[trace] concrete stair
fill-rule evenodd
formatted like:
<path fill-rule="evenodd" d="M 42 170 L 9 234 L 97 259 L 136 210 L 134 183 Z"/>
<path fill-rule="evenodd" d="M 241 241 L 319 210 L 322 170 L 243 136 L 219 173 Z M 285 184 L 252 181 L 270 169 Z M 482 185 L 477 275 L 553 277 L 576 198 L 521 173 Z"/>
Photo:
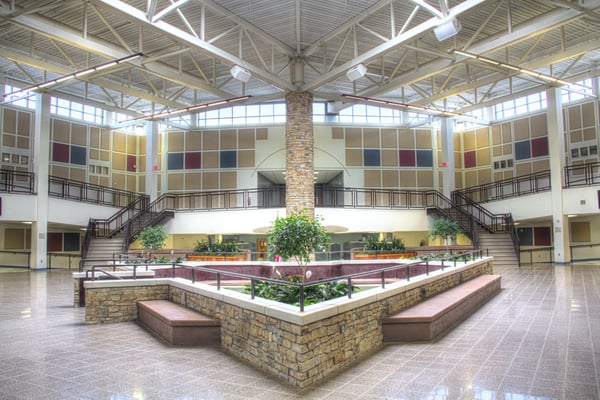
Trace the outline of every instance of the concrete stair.
<path fill-rule="evenodd" d="M 116 256 L 122 253 L 123 243 L 123 237 L 114 237 L 112 238 L 94 238 L 90 241 L 86 258 L 83 262 L 83 267 L 91 267 L 92 265 L 105 263 L 106 260 L 112 260 L 114 255 Z M 98 261 L 102 259 L 102 263 Z"/>
<path fill-rule="evenodd" d="M 484 250 L 484 254 L 494 257 L 494 266 L 519 267 L 519 261 L 516 255 L 511 237 L 509 233 L 491 233 L 484 229 L 478 227 L 479 248 Z"/>

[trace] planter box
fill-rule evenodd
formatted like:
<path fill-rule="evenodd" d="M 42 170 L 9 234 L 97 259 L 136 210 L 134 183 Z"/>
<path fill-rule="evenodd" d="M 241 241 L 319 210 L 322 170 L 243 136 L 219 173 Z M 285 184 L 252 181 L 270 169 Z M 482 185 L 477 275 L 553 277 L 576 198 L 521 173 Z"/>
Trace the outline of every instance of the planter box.
<path fill-rule="evenodd" d="M 364 253 L 358 253 L 352 252 L 352 260 L 362 260 L 385 259 L 400 259 L 413 258 L 417 256 L 416 252 L 389 253 L 370 254 Z"/>
<path fill-rule="evenodd" d="M 245 254 L 235 255 L 213 255 L 207 254 L 205 255 L 189 255 L 185 258 L 189 261 L 248 261 L 250 256 Z"/>

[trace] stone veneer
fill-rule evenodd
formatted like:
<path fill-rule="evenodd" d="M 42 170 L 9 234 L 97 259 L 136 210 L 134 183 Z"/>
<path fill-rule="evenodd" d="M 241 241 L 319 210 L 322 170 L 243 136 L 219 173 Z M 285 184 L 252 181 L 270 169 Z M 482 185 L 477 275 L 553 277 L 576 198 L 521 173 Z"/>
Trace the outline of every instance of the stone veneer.
<path fill-rule="evenodd" d="M 309 92 L 291 92 L 286 95 L 287 118 L 286 123 L 286 214 L 308 212 L 310 217 L 314 217 L 314 139 L 312 113 L 313 95 Z"/>
<path fill-rule="evenodd" d="M 301 388 L 308 387 L 368 356 L 383 346 L 382 318 L 421 302 L 425 299 L 479 275 L 492 273 L 492 258 L 488 257 L 433 272 L 428 276 L 420 276 L 404 281 L 387 284 L 385 288 L 376 288 L 355 293 L 352 299 L 342 298 L 309 306 L 302 312 L 296 307 L 259 298 L 252 300 L 248 295 L 225 289 L 217 291 L 216 287 L 201 283 L 194 284 L 181 278 L 166 278 L 146 280 L 92 281 L 85 282 L 87 296 L 86 323 L 133 321 L 137 316 L 136 300 L 167 299 L 186 306 L 221 321 L 221 344 L 226 351 L 256 367 L 277 377 L 291 385 Z"/>

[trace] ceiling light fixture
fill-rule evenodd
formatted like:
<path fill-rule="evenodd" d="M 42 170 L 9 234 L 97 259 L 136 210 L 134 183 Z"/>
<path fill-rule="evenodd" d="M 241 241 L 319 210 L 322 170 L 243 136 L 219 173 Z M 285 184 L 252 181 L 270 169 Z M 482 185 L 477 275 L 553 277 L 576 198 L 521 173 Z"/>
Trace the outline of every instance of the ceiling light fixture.
<path fill-rule="evenodd" d="M 181 113 L 190 112 L 205 108 L 213 107 L 219 105 L 235 102 L 247 99 L 253 96 L 248 95 L 228 99 L 218 100 L 213 102 L 205 103 L 187 107 L 182 108 L 139 117 L 129 120 L 121 121 L 118 123 L 125 123 L 134 121 L 151 120 L 161 119 L 170 117 Z"/>
<path fill-rule="evenodd" d="M 78 78 L 85 75 L 111 67 L 115 65 L 130 61 L 143 56 L 142 51 L 134 54 L 92 67 L 48 81 L 23 89 L 14 92 L 3 94 L 3 98 L 21 95 L 40 89 L 46 88 L 66 81 L 71 79 Z"/>
<path fill-rule="evenodd" d="M 366 73 L 367 71 L 367 67 L 363 64 L 361 63 L 349 69 L 346 73 L 347 78 L 352 82 L 353 82 L 358 79 L 363 77 Z"/>
<path fill-rule="evenodd" d="M 238 65 L 234 65 L 231 69 L 230 72 L 233 77 L 234 78 L 242 82 L 246 83 L 250 80 L 251 76 L 251 73 L 246 69 Z"/>
<path fill-rule="evenodd" d="M 467 115 L 453 112 L 449 111 L 439 110 L 433 108 L 402 103 L 391 101 L 359 96 L 346 94 L 342 94 L 342 96 L 351 99 L 365 101 L 374 103 L 399 107 L 418 112 L 422 112 L 427 114 L 431 114 L 438 115 L 444 117 L 460 117 L 473 118 Z"/>
<path fill-rule="evenodd" d="M 456 18 L 452 18 L 449 20 L 441 23 L 434 29 L 434 33 L 438 41 L 443 41 L 447 39 L 456 35 L 461 29 L 461 24 Z"/>
<path fill-rule="evenodd" d="M 570 82 L 531 70 L 510 64 L 488 58 L 475 54 L 459 50 L 454 50 L 455 54 L 470 58 L 506 69 L 521 73 L 555 84 L 565 85 L 574 88 L 585 91 L 589 91 L 591 89 L 585 86 Z"/>

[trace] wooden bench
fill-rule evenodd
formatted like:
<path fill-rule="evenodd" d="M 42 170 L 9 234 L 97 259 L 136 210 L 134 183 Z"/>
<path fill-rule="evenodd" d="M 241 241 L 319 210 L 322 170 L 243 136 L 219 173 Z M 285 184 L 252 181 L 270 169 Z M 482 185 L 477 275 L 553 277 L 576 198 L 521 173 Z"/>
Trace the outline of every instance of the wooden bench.
<path fill-rule="evenodd" d="M 383 343 L 400 342 L 430 341 L 438 339 L 470 315 L 479 307 L 499 292 L 501 288 L 501 277 L 497 275 L 481 275 L 422 302 L 414 306 L 383 319 Z"/>
<path fill-rule="evenodd" d="M 137 323 L 169 343 L 175 345 L 220 345 L 220 321 L 206 316 L 198 312 L 167 300 L 137 301 L 138 314 Z"/>

